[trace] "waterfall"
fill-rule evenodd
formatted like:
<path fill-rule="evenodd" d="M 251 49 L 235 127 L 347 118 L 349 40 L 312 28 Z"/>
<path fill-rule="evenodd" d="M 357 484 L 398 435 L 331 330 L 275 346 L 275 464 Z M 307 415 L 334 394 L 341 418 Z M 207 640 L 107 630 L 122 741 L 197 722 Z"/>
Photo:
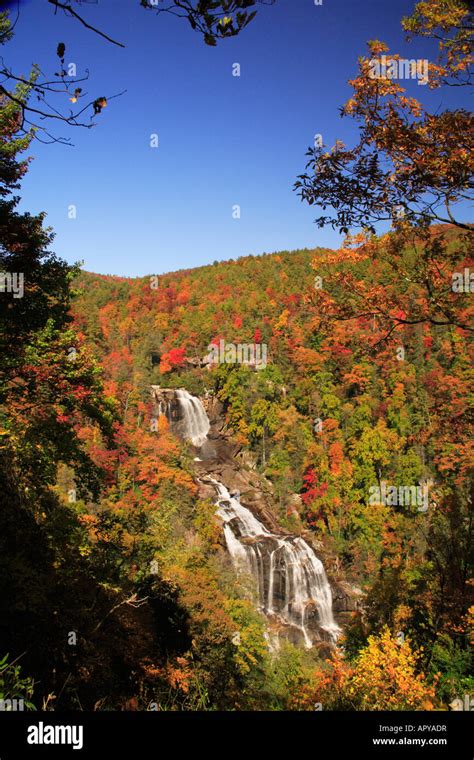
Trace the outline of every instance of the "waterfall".
<path fill-rule="evenodd" d="M 175 390 L 176 398 L 180 412 L 180 419 L 177 426 L 182 437 L 192 442 L 194 446 L 198 447 L 202 446 L 205 441 L 210 428 L 210 423 L 201 401 L 191 395 L 185 390 Z"/>
<path fill-rule="evenodd" d="M 306 647 L 310 648 L 314 642 L 310 632 L 316 627 L 322 631 L 330 642 L 335 643 L 340 632 L 332 613 L 332 594 L 323 566 L 310 547 L 302 538 L 294 536 L 278 536 L 272 533 L 245 507 L 236 499 L 231 497 L 226 487 L 209 477 L 218 492 L 217 513 L 223 521 L 226 545 L 236 571 L 252 575 L 256 584 L 258 604 L 259 608 L 264 614 L 278 618 L 282 623 L 298 629 Z"/>
<path fill-rule="evenodd" d="M 232 497 L 224 485 L 207 476 L 217 491 L 216 514 L 222 519 L 225 542 L 235 570 L 250 578 L 255 589 L 257 606 L 279 630 L 285 628 L 309 649 L 315 641 L 323 639 L 335 644 L 340 633 L 332 613 L 332 594 L 322 563 L 307 543 L 301 537 L 274 534 L 264 526 L 250 510 L 240 504 L 239 497 Z M 201 401 L 184 390 L 161 389 L 157 386 L 151 386 L 159 414 L 166 414 L 174 430 L 183 438 L 189 440 L 198 448 L 208 444 L 207 435 L 210 429 L 210 423 Z"/>

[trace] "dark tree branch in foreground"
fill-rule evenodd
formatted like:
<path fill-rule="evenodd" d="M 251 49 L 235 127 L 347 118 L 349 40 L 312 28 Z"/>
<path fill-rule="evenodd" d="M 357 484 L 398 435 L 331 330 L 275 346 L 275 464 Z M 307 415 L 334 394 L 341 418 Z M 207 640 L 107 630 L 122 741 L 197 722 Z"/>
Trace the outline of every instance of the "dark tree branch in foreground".
<path fill-rule="evenodd" d="M 102 31 L 90 24 L 79 14 L 73 9 L 70 2 L 63 3 L 58 0 L 48 0 L 49 3 L 53 5 L 56 9 L 62 9 L 68 15 L 76 19 L 85 27 L 112 43 L 124 49 L 125 45 L 113 39 L 108 35 Z"/>
<path fill-rule="evenodd" d="M 65 70 L 65 43 L 59 42 L 56 52 L 61 62 L 61 70 L 52 78 L 45 75 L 38 66 L 33 66 L 31 77 L 27 79 L 14 73 L 1 59 L 0 70 L 0 95 L 8 99 L 19 107 L 20 131 L 35 137 L 42 142 L 55 142 L 71 146 L 70 138 L 56 137 L 50 133 L 44 122 L 62 123 L 70 127 L 90 128 L 96 124 L 92 121 L 106 107 L 109 101 L 122 95 L 125 91 L 109 96 L 102 96 L 89 99 L 84 107 L 77 111 L 65 110 L 61 104 L 55 106 L 46 97 L 54 95 L 57 101 L 65 94 L 73 104 L 87 97 L 79 84 L 89 79 L 89 70 L 82 78 Z M 276 0 L 172 0 L 164 7 L 158 7 L 158 0 L 134 0 L 144 9 L 155 10 L 157 14 L 168 13 L 188 20 L 193 29 L 201 33 L 206 44 L 215 46 L 218 40 L 238 35 L 253 19 L 258 11 L 249 9 L 257 5 L 273 5 Z M 123 49 L 125 45 L 94 25 L 73 7 L 77 0 L 46 0 L 54 9 L 54 16 L 60 11 L 106 41 Z M 12 36 L 12 32 L 20 17 L 20 10 L 18 5 L 15 21 L 2 32 L 0 43 L 7 42 Z M 34 106 L 29 103 L 30 97 L 36 97 L 38 105 Z M 83 118 L 88 111 L 91 115 L 89 122 Z"/>
<path fill-rule="evenodd" d="M 199 32 L 203 35 L 205 43 L 211 46 L 215 46 L 218 40 L 236 35 L 252 21 L 258 10 L 249 12 L 246 10 L 258 4 L 263 5 L 273 5 L 276 0 L 209 0 L 200 0 L 196 2 L 189 0 L 171 0 L 166 7 L 158 7 L 156 0 L 140 0 L 140 5 L 146 9 L 155 11 L 157 15 L 165 13 L 181 18 L 186 18 L 194 30 Z"/>

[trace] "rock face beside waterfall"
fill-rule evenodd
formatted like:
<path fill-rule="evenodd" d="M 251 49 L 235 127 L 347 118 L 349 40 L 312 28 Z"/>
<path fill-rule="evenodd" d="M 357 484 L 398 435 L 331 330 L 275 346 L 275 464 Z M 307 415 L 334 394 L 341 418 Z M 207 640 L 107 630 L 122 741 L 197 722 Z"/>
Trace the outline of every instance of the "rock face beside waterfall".
<path fill-rule="evenodd" d="M 251 460 L 244 463 L 245 455 L 240 448 L 224 437 L 220 410 L 212 400 L 207 401 L 208 416 L 201 401 L 183 390 L 173 390 L 152 386 L 152 393 L 157 413 L 166 415 L 174 432 L 193 443 L 199 450 L 196 460 L 196 469 L 199 479 L 201 496 L 213 499 L 216 505 L 216 513 L 223 522 L 223 543 L 234 571 L 258 609 L 267 617 L 270 640 L 276 645 L 281 636 L 307 648 L 324 641 L 331 646 L 337 641 L 340 629 L 334 619 L 332 592 L 322 563 L 308 543 L 302 537 L 293 535 L 281 528 L 268 504 L 271 487 L 268 482 L 268 495 L 264 494 L 266 481 L 253 470 Z"/>

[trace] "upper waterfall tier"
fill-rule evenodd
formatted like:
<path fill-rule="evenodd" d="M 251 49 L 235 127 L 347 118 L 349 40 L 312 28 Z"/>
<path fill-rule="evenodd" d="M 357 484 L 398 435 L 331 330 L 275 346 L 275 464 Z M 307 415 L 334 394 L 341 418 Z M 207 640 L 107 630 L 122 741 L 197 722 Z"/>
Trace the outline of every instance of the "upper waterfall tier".
<path fill-rule="evenodd" d="M 210 428 L 210 423 L 201 401 L 197 398 L 192 396 L 185 390 L 176 390 L 176 396 L 182 415 L 180 422 L 183 437 L 189 440 L 196 446 L 202 446 L 206 438 Z"/>
<path fill-rule="evenodd" d="M 158 413 L 166 415 L 174 431 L 181 437 L 192 442 L 194 446 L 201 447 L 205 441 L 210 428 L 210 423 L 201 401 L 183 389 L 174 390 L 162 389 L 157 386 L 152 386 L 152 393 L 158 405 Z"/>

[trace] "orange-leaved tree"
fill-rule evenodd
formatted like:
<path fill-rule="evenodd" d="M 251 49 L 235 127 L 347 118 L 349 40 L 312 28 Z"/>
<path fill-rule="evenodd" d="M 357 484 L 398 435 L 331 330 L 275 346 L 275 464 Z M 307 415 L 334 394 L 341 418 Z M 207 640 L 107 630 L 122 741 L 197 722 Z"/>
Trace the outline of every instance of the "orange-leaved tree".
<path fill-rule="evenodd" d="M 355 227 L 375 231 L 374 223 L 403 219 L 418 223 L 448 222 L 470 230 L 469 225 L 454 217 L 452 206 L 459 202 L 472 200 L 474 157 L 472 150 L 474 119 L 470 112 L 461 107 L 432 113 L 399 82 L 405 79 L 415 79 L 433 89 L 452 86 L 461 87 L 469 84 L 469 68 L 472 63 L 472 16 L 465 0 L 429 0 L 418 3 L 412 16 L 403 20 L 403 26 L 411 37 L 418 35 L 438 40 L 440 54 L 436 63 L 425 59 L 404 59 L 398 54 L 388 55 L 388 46 L 377 40 L 369 42 L 369 56 L 360 58 L 358 76 L 349 82 L 355 91 L 342 109 L 342 115 L 355 119 L 360 129 L 360 141 L 354 148 L 348 148 L 339 140 L 329 152 L 319 140 L 307 153 L 309 159 L 305 173 L 299 176 L 295 186 L 303 200 L 322 209 L 332 208 L 333 214 L 319 216 L 316 221 L 319 226 L 329 224 L 345 233 Z"/>

